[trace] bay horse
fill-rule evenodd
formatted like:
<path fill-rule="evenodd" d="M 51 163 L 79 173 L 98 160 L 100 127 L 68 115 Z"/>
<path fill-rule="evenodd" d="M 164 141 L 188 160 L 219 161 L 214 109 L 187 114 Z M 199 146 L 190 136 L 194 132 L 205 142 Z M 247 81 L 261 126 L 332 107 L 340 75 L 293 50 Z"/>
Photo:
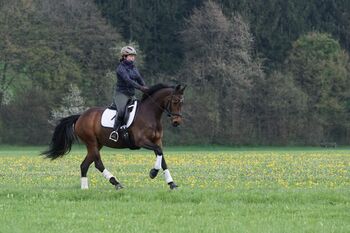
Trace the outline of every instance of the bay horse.
<path fill-rule="evenodd" d="M 160 169 L 163 168 L 165 179 L 171 190 L 178 187 L 173 180 L 166 163 L 162 149 L 162 143 L 163 131 L 161 121 L 161 117 L 165 111 L 170 118 L 172 125 L 176 127 L 182 123 L 182 118 L 181 111 L 184 98 L 183 96 L 186 86 L 178 85 L 174 87 L 162 84 L 157 84 L 149 89 L 143 96 L 136 113 L 134 121 L 127 131 L 133 139 L 134 144 L 134 148 L 143 148 L 153 150 L 156 156 L 155 166 L 150 170 L 150 178 L 152 179 L 156 177 Z M 90 165 L 94 162 L 95 166 L 110 183 L 118 190 L 124 188 L 119 180 L 110 172 L 105 167 L 101 159 L 100 151 L 103 146 L 114 148 L 130 148 L 130 145 L 121 140 L 116 142 L 109 140 L 109 136 L 113 129 L 107 128 L 101 126 L 101 118 L 103 111 L 107 108 L 95 107 L 87 110 L 80 115 L 74 115 L 61 119 L 59 123 L 55 128 L 51 142 L 48 150 L 42 153 L 48 158 L 55 159 L 61 157 L 70 152 L 73 141 L 77 138 L 85 144 L 87 149 L 87 154 L 80 166 L 81 170 L 81 189 L 88 189 L 88 184 L 87 173 Z"/>

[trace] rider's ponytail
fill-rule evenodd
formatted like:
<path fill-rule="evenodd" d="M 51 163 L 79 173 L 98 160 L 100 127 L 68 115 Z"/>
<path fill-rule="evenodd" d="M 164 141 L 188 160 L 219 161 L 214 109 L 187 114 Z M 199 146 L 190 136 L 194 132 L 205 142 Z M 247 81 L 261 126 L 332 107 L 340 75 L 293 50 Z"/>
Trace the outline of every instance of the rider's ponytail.
<path fill-rule="evenodd" d="M 124 55 L 118 60 L 121 62 L 125 60 L 126 58 L 126 56 Z"/>

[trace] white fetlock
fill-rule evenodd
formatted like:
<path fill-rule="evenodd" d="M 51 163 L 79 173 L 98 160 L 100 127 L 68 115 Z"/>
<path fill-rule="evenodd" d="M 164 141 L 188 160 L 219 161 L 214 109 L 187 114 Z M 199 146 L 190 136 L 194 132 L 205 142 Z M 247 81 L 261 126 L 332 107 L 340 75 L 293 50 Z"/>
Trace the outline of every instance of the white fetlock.
<path fill-rule="evenodd" d="M 156 161 L 154 167 L 156 170 L 160 170 L 161 169 L 162 155 L 157 155 Z"/>
<path fill-rule="evenodd" d="M 106 169 L 104 169 L 102 175 L 103 173 L 103 175 L 109 182 L 110 178 L 114 177 L 115 178 L 112 173 L 111 173 Z"/>
<path fill-rule="evenodd" d="M 86 177 L 81 177 L 81 189 L 84 190 L 88 189 L 88 178 Z"/>
<path fill-rule="evenodd" d="M 166 183 L 168 184 L 172 182 L 173 182 L 173 180 L 171 176 L 170 172 L 167 168 L 165 171 L 164 169 L 164 175 Z"/>

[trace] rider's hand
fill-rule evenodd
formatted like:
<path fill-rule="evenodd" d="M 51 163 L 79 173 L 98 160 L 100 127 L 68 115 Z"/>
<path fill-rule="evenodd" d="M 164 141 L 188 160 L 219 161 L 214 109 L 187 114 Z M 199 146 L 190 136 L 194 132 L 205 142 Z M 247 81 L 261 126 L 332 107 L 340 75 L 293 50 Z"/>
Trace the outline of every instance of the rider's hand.
<path fill-rule="evenodd" d="M 139 89 L 143 92 L 146 93 L 149 89 L 147 86 L 143 86 Z"/>

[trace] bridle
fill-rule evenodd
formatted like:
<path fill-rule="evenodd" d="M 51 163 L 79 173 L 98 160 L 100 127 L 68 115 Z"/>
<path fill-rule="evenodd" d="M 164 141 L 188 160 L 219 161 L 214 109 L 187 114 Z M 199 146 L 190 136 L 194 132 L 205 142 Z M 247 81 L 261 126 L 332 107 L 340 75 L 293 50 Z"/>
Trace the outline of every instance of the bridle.
<path fill-rule="evenodd" d="M 165 108 L 164 108 L 157 103 L 152 97 L 152 96 L 145 93 L 157 107 L 165 111 L 168 117 L 182 117 L 182 114 L 180 113 L 173 113 L 171 109 L 171 104 L 174 98 L 174 90 L 171 95 L 171 98 L 168 100 L 166 105 Z M 183 103 L 184 101 L 184 97 L 180 97 L 182 98 L 178 98 L 179 103 Z"/>
<path fill-rule="evenodd" d="M 167 114 L 168 117 L 182 117 L 182 114 L 180 113 L 173 113 L 171 109 L 171 103 L 173 102 L 174 96 L 174 91 L 171 95 L 171 97 L 168 101 L 165 108 L 164 109 Z M 184 101 L 184 97 L 180 97 L 182 98 L 178 98 L 179 103 L 183 103 Z"/>

